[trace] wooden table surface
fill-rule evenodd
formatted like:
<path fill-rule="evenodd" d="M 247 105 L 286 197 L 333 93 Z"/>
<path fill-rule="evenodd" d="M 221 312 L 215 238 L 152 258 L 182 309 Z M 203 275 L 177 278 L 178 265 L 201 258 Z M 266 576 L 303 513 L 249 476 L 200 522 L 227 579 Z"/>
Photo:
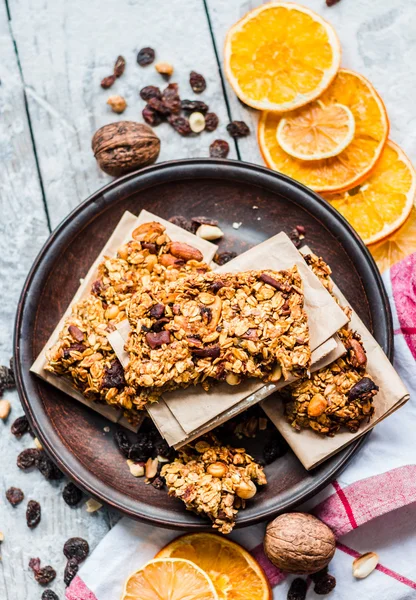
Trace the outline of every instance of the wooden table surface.
<path fill-rule="evenodd" d="M 217 132 L 186 139 L 179 136 L 166 123 L 156 128 L 163 144 L 159 161 L 179 158 L 208 156 L 209 143 L 216 138 L 230 139 L 230 157 L 262 164 L 255 133 L 258 114 L 240 104 L 225 79 L 222 67 L 222 49 L 226 30 L 250 9 L 261 3 L 257 0 L 57 0 L 0 0 L 0 278 L 0 364 L 7 364 L 11 354 L 14 316 L 21 287 L 33 260 L 50 233 L 77 204 L 110 180 L 96 165 L 90 146 L 93 133 L 103 124 L 126 119 L 141 121 L 142 102 L 137 93 L 146 84 L 164 84 L 154 67 L 140 68 L 136 62 L 137 50 L 148 45 L 156 50 L 158 60 L 170 61 L 176 69 L 171 81 L 178 82 L 182 97 L 193 97 L 188 81 L 190 70 L 202 73 L 207 81 L 207 90 L 200 96 L 221 119 Z M 48 484 L 38 472 L 24 474 L 15 465 L 17 453 L 33 443 L 28 435 L 19 442 L 9 434 L 10 423 L 23 412 L 16 392 L 7 392 L 13 407 L 7 423 L 0 422 L 0 529 L 5 535 L 0 568 L 0 598 L 7 600 L 36 600 L 43 593 L 28 568 L 29 558 L 38 556 L 57 570 L 58 577 L 51 587 L 64 599 L 62 546 L 69 536 L 82 536 L 94 547 L 119 517 L 104 508 L 90 516 L 83 506 L 71 510 L 61 498 L 63 483 Z M 414 0 L 343 0 L 329 9 L 323 0 L 303 0 L 303 4 L 317 11 L 335 26 L 343 47 L 343 66 L 359 71 L 370 79 L 383 97 L 391 120 L 391 138 L 402 146 L 412 159 L 416 161 L 416 48 Z M 38 500 L 42 507 L 42 525 L 32 531 L 27 528 L 25 518 L 26 501 L 14 509 L 6 502 L 4 492 L 10 486 L 22 487 L 26 497 Z M 120 54 L 127 58 L 126 72 L 110 90 L 101 90 L 100 79 L 110 74 L 115 58 Z M 246 120 L 252 131 L 252 135 L 234 144 L 224 129 L 231 119 Z M 122 116 L 115 115 L 105 103 L 110 94 L 122 94 L 129 106 Z"/>

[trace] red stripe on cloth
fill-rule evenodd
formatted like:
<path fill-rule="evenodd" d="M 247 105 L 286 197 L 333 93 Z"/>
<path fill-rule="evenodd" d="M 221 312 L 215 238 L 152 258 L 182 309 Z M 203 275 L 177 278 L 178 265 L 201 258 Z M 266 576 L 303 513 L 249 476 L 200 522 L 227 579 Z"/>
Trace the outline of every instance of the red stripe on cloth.
<path fill-rule="evenodd" d="M 250 551 L 251 555 L 254 557 L 263 569 L 268 580 L 271 586 L 275 586 L 282 582 L 287 576 L 287 574 L 283 572 L 272 564 L 265 554 L 264 551 L 263 544 L 260 544 Z"/>
<path fill-rule="evenodd" d="M 416 590 L 416 582 L 409 579 L 386 567 L 379 563 L 376 567 L 377 570 Z M 337 547 L 338 549 L 355 558 L 359 557 L 360 553 L 337 541 Z"/>
<path fill-rule="evenodd" d="M 392 267 L 390 273 L 392 287 L 396 310 L 401 330 L 413 356 L 416 360 L 416 252 L 393 266 Z"/>
<path fill-rule="evenodd" d="M 76 576 L 72 581 L 70 585 L 66 590 L 65 596 L 66 600 L 98 600 L 96 597 L 86 585 L 80 577 Z"/>
<path fill-rule="evenodd" d="M 332 484 L 338 495 L 344 507 L 352 528 L 354 529 L 358 527 L 356 522 L 350 505 L 341 487 L 335 479 Z"/>

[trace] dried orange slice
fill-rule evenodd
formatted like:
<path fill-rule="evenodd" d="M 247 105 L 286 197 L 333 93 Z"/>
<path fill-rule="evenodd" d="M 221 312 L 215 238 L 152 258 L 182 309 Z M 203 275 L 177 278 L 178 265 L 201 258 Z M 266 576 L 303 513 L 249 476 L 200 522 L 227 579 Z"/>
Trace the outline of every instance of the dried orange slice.
<path fill-rule="evenodd" d="M 369 249 L 373 257 L 376 262 L 381 273 L 388 269 L 394 264 L 405 258 L 416 251 L 416 208 L 413 207 L 409 216 L 402 226 L 389 236 L 378 243 L 370 245 Z"/>
<path fill-rule="evenodd" d="M 406 220 L 410 213 L 415 199 L 416 189 L 416 173 L 408 158 L 398 146 L 389 140 L 383 151 L 380 160 L 370 176 L 364 183 L 347 192 L 324 196 L 349 222 L 367 245 L 375 243 L 389 235 L 399 228 Z"/>
<path fill-rule="evenodd" d="M 341 47 L 334 29 L 317 14 L 305 7 L 292 3 L 267 3 L 249 12 L 229 30 L 226 37 L 224 55 L 226 74 L 236 94 L 244 103 L 258 109 L 282 112 L 296 109 L 319 97 L 335 77 L 341 61 Z"/>
<path fill-rule="evenodd" d="M 210 577 L 216 589 L 219 599 L 224 600 L 272 600 L 272 593 L 268 581 L 262 569 L 255 559 L 243 548 L 232 541 L 211 533 L 197 533 L 182 536 L 174 540 L 159 552 L 157 557 L 172 557 L 188 559 L 204 570 Z"/>
<path fill-rule="evenodd" d="M 176 558 L 162 558 L 151 560 L 127 579 L 121 600 L 219 600 L 212 582 L 206 573 L 195 564 L 190 561 Z"/>
<path fill-rule="evenodd" d="M 319 160 L 336 156 L 342 152 L 353 140 L 355 131 L 355 122 L 354 117 L 350 109 L 344 105 L 335 103 L 326 106 L 318 100 L 288 114 L 280 120 L 276 134 L 278 143 L 285 152 L 291 156 L 300 160 Z"/>
<path fill-rule="evenodd" d="M 301 161 L 292 157 L 283 150 L 277 142 L 276 131 L 282 117 L 272 112 L 263 113 L 259 123 L 258 135 L 260 148 L 266 163 L 270 168 L 283 173 L 319 192 L 336 192 L 350 189 L 365 180 L 377 163 L 387 139 L 389 128 L 389 123 L 384 105 L 374 88 L 363 76 L 342 68 L 331 85 L 320 98 L 324 105 L 341 104 L 348 107 L 354 116 L 355 124 L 355 134 L 353 139 L 343 152 L 334 157 L 316 161 Z"/>

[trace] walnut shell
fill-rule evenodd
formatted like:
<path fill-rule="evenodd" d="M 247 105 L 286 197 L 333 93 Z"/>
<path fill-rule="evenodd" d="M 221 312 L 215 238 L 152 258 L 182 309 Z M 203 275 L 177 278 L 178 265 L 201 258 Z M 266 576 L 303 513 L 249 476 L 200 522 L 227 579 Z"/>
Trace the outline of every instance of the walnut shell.
<path fill-rule="evenodd" d="M 334 555 L 336 544 L 335 536 L 330 528 L 314 516 L 304 513 L 287 513 L 278 517 L 268 524 L 264 540 L 265 553 L 271 562 L 280 569 L 289 573 L 306 574 L 315 573 L 326 567 Z"/>
<path fill-rule="evenodd" d="M 97 130 L 92 139 L 92 148 L 95 157 L 101 169 L 108 174 L 114 176 L 119 176 L 154 163 L 160 153 L 160 140 L 148 125 L 130 121 L 122 121 L 106 125 Z"/>

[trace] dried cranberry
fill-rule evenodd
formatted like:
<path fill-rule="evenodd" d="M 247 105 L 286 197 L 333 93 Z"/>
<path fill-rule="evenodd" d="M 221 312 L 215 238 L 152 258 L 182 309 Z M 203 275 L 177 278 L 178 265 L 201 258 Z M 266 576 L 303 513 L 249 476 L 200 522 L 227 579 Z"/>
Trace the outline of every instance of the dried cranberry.
<path fill-rule="evenodd" d="M 192 224 L 186 217 L 179 215 L 170 218 L 169 221 L 170 222 L 188 231 L 192 231 L 193 227 L 192 228 Z"/>
<path fill-rule="evenodd" d="M 157 319 L 160 319 L 163 315 L 165 310 L 165 306 L 161 303 L 156 303 L 158 304 L 153 305 L 149 312 L 150 317 Z"/>
<path fill-rule="evenodd" d="M 92 285 L 91 290 L 93 294 L 99 296 L 103 288 L 103 283 L 101 279 L 98 279 L 94 281 Z"/>
<path fill-rule="evenodd" d="M 195 94 L 196 93 L 202 93 L 206 88 L 206 82 L 204 77 L 200 74 L 194 71 L 193 70 L 190 74 L 190 83 L 191 87 Z"/>
<path fill-rule="evenodd" d="M 186 112 L 200 112 L 203 114 L 207 113 L 207 112 L 209 108 L 207 104 L 201 101 L 195 100 L 190 100 L 186 99 L 181 101 L 181 108 Z M 212 114 L 214 113 L 209 113 Z"/>
<path fill-rule="evenodd" d="M 67 505 L 72 507 L 77 505 L 81 500 L 83 495 L 81 490 L 70 481 L 64 488 L 62 494 L 63 498 Z"/>
<path fill-rule="evenodd" d="M 149 105 L 146 105 L 144 109 L 142 110 L 142 114 L 144 121 L 148 124 L 152 126 L 156 126 L 160 124 L 162 121 L 162 115 Z"/>
<path fill-rule="evenodd" d="M 131 444 L 126 434 L 123 430 L 117 430 L 114 435 L 114 439 L 119 450 L 124 457 L 127 458 L 129 457 L 130 447 L 131 449 Z"/>
<path fill-rule="evenodd" d="M 150 64 L 154 61 L 155 57 L 155 52 L 152 48 L 148 47 L 146 47 L 141 49 L 138 53 L 137 58 L 137 63 L 141 66 L 146 66 Z"/>
<path fill-rule="evenodd" d="M 27 526 L 32 529 L 36 527 L 39 523 L 41 519 L 41 509 L 40 505 L 37 501 L 29 500 L 26 512 L 26 516 Z"/>
<path fill-rule="evenodd" d="M 336 578 L 329 574 L 322 577 L 315 583 L 314 590 L 317 595 L 325 595 L 330 593 L 336 586 Z"/>
<path fill-rule="evenodd" d="M 116 76 L 114 75 L 110 75 L 110 76 L 103 78 L 101 82 L 101 86 L 103 89 L 107 89 L 111 87 L 114 83 L 116 79 Z"/>
<path fill-rule="evenodd" d="M 119 78 L 124 72 L 126 64 L 126 62 L 123 56 L 118 56 L 115 63 L 114 68 L 114 73 L 115 77 Z"/>
<path fill-rule="evenodd" d="M 212 142 L 209 148 L 210 152 L 210 157 L 219 158 L 225 158 L 228 156 L 230 148 L 228 143 L 224 140 L 218 139 Z"/>
<path fill-rule="evenodd" d="M 292 581 L 287 597 L 287 600 L 305 600 L 307 591 L 307 584 L 305 579 L 297 578 Z"/>
<path fill-rule="evenodd" d="M 30 429 L 28 420 L 27 420 L 26 416 L 21 416 L 16 419 L 13 423 L 11 427 L 11 432 L 15 437 L 20 438 Z"/>
<path fill-rule="evenodd" d="M 140 97 L 147 102 L 149 99 L 154 98 L 158 98 L 160 101 L 162 98 L 162 94 L 160 88 L 152 85 L 147 85 L 149 86 L 146 86 L 140 90 Z"/>
<path fill-rule="evenodd" d="M 40 558 L 36 557 L 37 558 L 31 558 L 29 561 L 29 568 L 36 572 L 40 569 L 40 565 L 41 563 Z"/>
<path fill-rule="evenodd" d="M 205 115 L 205 130 L 210 132 L 215 130 L 219 124 L 219 120 L 218 116 L 214 113 L 210 112 Z"/>
<path fill-rule="evenodd" d="M 268 441 L 265 445 L 263 451 L 263 457 L 266 465 L 270 464 L 282 456 L 287 452 L 288 448 L 287 444 L 284 439 L 280 437 L 281 438 L 274 438 Z"/>
<path fill-rule="evenodd" d="M 66 558 L 71 559 L 75 559 L 79 563 L 85 560 L 89 553 L 89 545 L 87 541 L 83 539 L 78 537 L 74 537 L 67 540 L 64 545 L 63 552 Z"/>
<path fill-rule="evenodd" d="M 50 589 L 48 589 L 44 591 L 41 597 L 41 600 L 59 600 L 59 597 Z"/>
<path fill-rule="evenodd" d="M 6 492 L 6 497 L 8 501 L 9 501 L 11 505 L 15 506 L 19 504 L 23 501 L 24 497 L 24 495 L 21 489 L 13 487 L 10 487 Z"/>
<path fill-rule="evenodd" d="M 212 346 L 199 349 L 197 348 L 192 349 L 192 354 L 198 358 L 211 358 L 215 359 L 219 357 L 220 355 L 220 348 L 217 344 Z"/>
<path fill-rule="evenodd" d="M 21 470 L 26 470 L 36 465 L 39 459 L 40 455 L 40 451 L 35 448 L 29 448 L 24 450 L 18 455 L 17 460 L 17 465 Z"/>
<path fill-rule="evenodd" d="M 64 574 L 64 582 L 66 586 L 69 586 L 72 581 L 76 575 L 79 569 L 79 565 L 77 561 L 74 559 L 69 559 L 65 567 Z"/>
<path fill-rule="evenodd" d="M 12 358 L 10 362 L 11 367 L 10 368 L 6 366 L 0 365 L 0 398 L 2 395 L 4 390 L 11 389 L 15 387 L 15 380 L 13 371 L 12 366 Z"/>
<path fill-rule="evenodd" d="M 43 452 L 40 452 L 38 461 L 37 462 L 37 468 L 45 478 L 49 481 L 53 481 L 62 479 L 63 474 L 50 458 Z"/>
<path fill-rule="evenodd" d="M 106 367 L 103 378 L 102 382 L 101 387 L 105 389 L 108 388 L 113 388 L 122 389 L 126 384 L 123 367 L 120 362 L 116 357 L 111 363 L 109 367 Z"/>
<path fill-rule="evenodd" d="M 41 568 L 35 572 L 35 578 L 38 583 L 42 585 L 47 585 L 53 581 L 56 577 L 56 571 L 50 566 L 46 566 L 42 568 Z"/>
<path fill-rule="evenodd" d="M 162 94 L 162 101 L 166 109 L 168 109 L 170 113 L 179 113 L 181 109 L 181 103 L 178 91 L 178 84 L 174 83 L 170 83 L 163 91 Z"/>
<path fill-rule="evenodd" d="M 247 136 L 250 132 L 250 130 L 246 123 L 242 121 L 233 121 L 228 124 L 226 128 L 230 136 L 234 138 L 238 138 Z"/>
<path fill-rule="evenodd" d="M 219 265 L 223 265 L 233 259 L 237 256 L 237 252 L 225 251 L 220 253 L 216 253 L 214 257 L 214 262 Z"/>
<path fill-rule="evenodd" d="M 157 476 L 152 480 L 151 484 L 154 488 L 159 490 L 163 488 L 165 484 L 164 478 Z"/>

